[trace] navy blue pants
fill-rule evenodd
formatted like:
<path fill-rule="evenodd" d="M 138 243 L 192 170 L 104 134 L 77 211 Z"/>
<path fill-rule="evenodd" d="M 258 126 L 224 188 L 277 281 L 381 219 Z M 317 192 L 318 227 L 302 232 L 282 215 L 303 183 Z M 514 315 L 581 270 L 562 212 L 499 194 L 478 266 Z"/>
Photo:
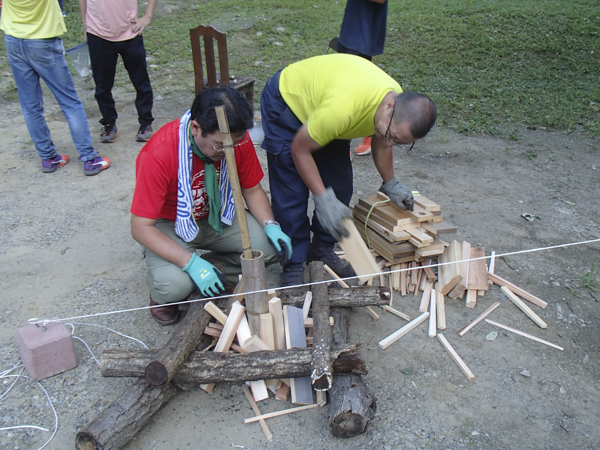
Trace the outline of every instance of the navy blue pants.
<path fill-rule="evenodd" d="M 102 117 L 100 121 L 101 125 L 115 124 L 118 116 L 112 92 L 115 78 L 118 56 L 121 55 L 125 67 L 136 92 L 135 104 L 138 114 L 139 125 L 151 125 L 152 121 L 153 93 L 147 69 L 146 52 L 141 34 L 130 40 L 116 42 L 108 41 L 87 32 L 87 39 L 94 80 L 96 86 L 95 95 Z"/>
<path fill-rule="evenodd" d="M 279 71 L 266 83 L 261 96 L 261 106 L 262 124 L 265 136 L 261 147 L 267 151 L 268 168 L 272 206 L 275 218 L 292 241 L 293 253 L 289 263 L 300 263 L 306 261 L 311 240 L 310 231 L 314 234 L 313 240 L 333 244 L 337 242 L 321 225 L 315 213 L 311 223 L 307 215 L 309 191 L 297 170 L 291 155 L 292 141 L 302 124 L 284 101 L 279 90 Z M 353 175 L 350 157 L 350 140 L 334 140 L 313 155 L 325 187 L 331 187 L 340 201 L 349 206 L 353 191 Z"/>

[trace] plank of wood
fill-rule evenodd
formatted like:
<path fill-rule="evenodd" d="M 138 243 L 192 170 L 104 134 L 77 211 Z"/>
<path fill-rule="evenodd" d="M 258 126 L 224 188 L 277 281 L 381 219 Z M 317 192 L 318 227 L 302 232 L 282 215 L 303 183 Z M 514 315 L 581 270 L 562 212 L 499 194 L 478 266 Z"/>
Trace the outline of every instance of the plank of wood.
<path fill-rule="evenodd" d="M 436 292 L 433 288 L 430 292 L 430 297 L 431 297 L 429 310 L 430 312 L 429 320 L 428 337 L 435 337 L 437 333 L 436 331 L 437 327 L 437 317 L 436 296 Z"/>
<path fill-rule="evenodd" d="M 438 204 L 432 201 L 421 195 L 414 195 L 414 200 L 415 204 L 428 211 L 433 212 L 441 211 L 441 206 Z"/>
<path fill-rule="evenodd" d="M 431 267 L 427 266 L 430 264 L 428 262 L 428 264 L 425 268 L 424 266 L 425 275 L 427 280 L 433 282 L 437 281 L 437 277 L 433 271 Z"/>
<path fill-rule="evenodd" d="M 487 278 L 495 284 L 501 286 L 505 286 L 509 288 L 513 293 L 524 299 L 529 301 L 534 304 L 543 308 L 547 308 L 548 303 L 544 301 L 524 290 L 520 288 L 500 277 L 495 274 L 488 272 Z"/>
<path fill-rule="evenodd" d="M 418 263 L 412 261 L 411 265 L 410 276 L 411 276 L 410 280 L 410 284 L 412 285 L 416 285 L 418 280 L 418 271 L 419 271 L 418 267 Z"/>
<path fill-rule="evenodd" d="M 225 323 L 220 337 L 214 349 L 215 352 L 224 352 L 228 351 L 232 343 L 241 320 L 244 315 L 245 309 L 239 302 L 235 302 L 232 306 L 232 309 Z"/>
<path fill-rule="evenodd" d="M 477 299 L 477 290 L 469 289 L 468 289 L 465 304 L 465 306 L 472 309 L 475 308 Z"/>
<path fill-rule="evenodd" d="M 377 210 L 373 210 L 369 215 L 369 208 L 364 206 L 359 203 L 352 206 L 353 215 L 358 218 L 363 222 L 368 223 L 373 222 L 377 223 L 386 229 L 395 232 L 403 232 L 406 225 L 400 226 L 397 223 L 397 221 L 389 221 L 379 215 Z M 412 225 L 417 228 L 418 222 L 416 222 Z M 367 215 L 369 219 L 367 222 Z"/>
<path fill-rule="evenodd" d="M 365 199 L 359 199 L 359 203 L 363 208 L 370 209 L 375 202 L 386 202 L 376 206 L 374 210 L 379 215 L 386 218 L 389 221 L 394 222 L 399 226 L 410 225 L 417 221 L 415 219 L 413 215 L 409 214 L 409 211 L 399 207 L 392 202 L 389 197 L 381 192 L 378 192 L 376 196 Z"/>
<path fill-rule="evenodd" d="M 304 324 L 305 328 L 310 328 L 314 327 L 314 323 L 313 318 L 305 318 L 304 320 Z M 333 326 L 334 324 L 334 319 L 333 317 L 329 317 L 329 322 L 330 326 Z"/>
<path fill-rule="evenodd" d="M 378 345 L 381 349 L 385 349 L 405 335 L 427 320 L 430 314 L 429 312 L 425 312 L 395 332 L 379 342 Z"/>
<path fill-rule="evenodd" d="M 216 306 L 212 301 L 208 301 L 205 305 L 204 308 L 210 315 L 216 319 L 219 323 L 223 325 L 225 324 L 227 319 L 227 315 Z"/>
<path fill-rule="evenodd" d="M 423 270 L 419 268 L 417 271 L 417 282 L 416 284 L 417 288 L 415 288 L 415 294 L 418 293 L 419 290 L 423 290 L 425 289 L 421 289 L 423 274 L 424 271 Z"/>
<path fill-rule="evenodd" d="M 279 416 L 293 413 L 315 408 L 320 406 L 317 404 L 312 404 L 299 407 L 283 410 L 265 414 L 246 419 L 245 418 L 244 423 L 250 423 Z"/>
<path fill-rule="evenodd" d="M 286 305 L 284 305 L 283 312 L 285 328 L 286 348 L 303 348 L 307 346 L 306 339 L 303 314 L 301 309 Z M 313 404 L 313 398 L 311 382 L 310 377 L 302 377 L 300 378 L 290 378 L 290 384 L 292 403 L 307 404 Z"/>
<path fill-rule="evenodd" d="M 439 341 L 447 352 L 463 373 L 469 380 L 471 382 L 475 382 L 475 377 L 469 368 L 447 340 L 443 334 L 438 334 L 437 337 Z"/>
<path fill-rule="evenodd" d="M 203 334 L 214 337 L 220 337 L 222 331 L 213 327 L 209 327 L 207 326 L 204 331 Z"/>
<path fill-rule="evenodd" d="M 282 305 L 280 298 L 276 297 L 268 301 L 269 312 L 272 316 L 274 329 L 275 345 L 275 350 L 282 350 L 286 348 L 285 341 L 285 336 Z"/>
<path fill-rule="evenodd" d="M 393 231 L 380 224 L 381 223 L 375 221 L 369 216 L 368 222 L 365 215 L 364 217 L 358 210 L 355 213 L 353 208 L 353 215 L 356 226 L 360 229 L 361 227 L 364 231 L 365 223 L 366 222 L 368 228 L 390 242 L 399 242 L 406 241 L 410 239 L 410 235 L 405 231 Z"/>
<path fill-rule="evenodd" d="M 413 237 L 409 241 L 417 247 L 423 247 L 433 243 L 433 237 L 428 234 L 424 229 L 420 228 L 416 228 L 412 229 L 406 231 Z M 413 241 L 414 240 L 420 245 L 416 245 Z"/>
<path fill-rule="evenodd" d="M 400 274 L 400 291 L 402 296 L 406 296 L 407 292 L 407 264 L 405 263 L 401 263 L 400 266 L 401 271 Z"/>
<path fill-rule="evenodd" d="M 303 310 L 303 316 L 305 320 L 308 316 L 312 302 L 312 293 L 310 290 L 306 292 L 305 297 L 305 298 L 302 310 Z"/>
<path fill-rule="evenodd" d="M 443 295 L 447 295 L 462 279 L 463 275 L 462 270 L 463 272 L 462 264 L 457 262 L 460 260 L 461 254 L 461 246 L 455 239 L 446 249 L 442 255 L 438 259 L 439 264 L 438 271 L 438 281 L 436 287 Z"/>
<path fill-rule="evenodd" d="M 428 310 L 430 301 L 431 299 L 431 294 L 433 287 L 433 283 L 429 281 L 426 281 L 425 288 L 422 295 L 419 308 L 419 312 L 424 312 Z"/>
<path fill-rule="evenodd" d="M 508 288 L 506 286 L 502 286 L 501 291 L 524 313 L 532 320 L 535 324 L 544 329 L 548 327 L 545 321 L 544 321 L 519 298 Z"/>
<path fill-rule="evenodd" d="M 278 387 L 276 391 L 276 399 L 282 401 L 288 401 L 290 397 L 290 387 L 287 383 L 283 383 Z"/>
<path fill-rule="evenodd" d="M 456 332 L 462 337 L 476 325 L 482 321 L 496 309 L 500 306 L 500 302 L 496 302 L 489 307 L 480 315 L 474 320 L 468 324 L 462 327 L 458 330 Z"/>
<path fill-rule="evenodd" d="M 326 401 L 327 396 L 326 391 L 316 391 L 317 400 L 317 404 L 319 407 L 323 407 L 326 403 L 327 405 L 327 399 Z"/>
<path fill-rule="evenodd" d="M 468 286 L 468 279 L 470 260 L 470 249 L 471 247 L 469 242 L 463 241 L 461 244 L 461 256 L 460 256 L 462 268 L 462 278 L 459 282 L 448 295 L 450 298 L 454 299 L 463 298 Z"/>
<path fill-rule="evenodd" d="M 351 218 L 342 219 L 342 223 L 350 233 L 350 236 L 342 238 L 339 243 L 340 247 L 344 250 L 347 258 L 359 279 L 359 283 L 365 283 L 373 278 L 379 271 L 378 267 L 376 262 L 359 233 Z"/>
<path fill-rule="evenodd" d="M 260 416 L 262 414 L 259 408 L 251 394 L 249 388 L 243 383 L 242 388 L 256 416 Z M 273 436 L 265 420 L 262 419 L 258 421 L 265 436 L 269 441 L 273 439 Z"/>
<path fill-rule="evenodd" d="M 272 315 L 270 313 L 260 314 L 260 336 L 263 341 L 269 346 L 271 350 L 275 350 L 275 339 Z"/>
<path fill-rule="evenodd" d="M 267 291 L 268 299 L 270 300 L 274 298 L 278 297 L 276 290 L 269 290 Z"/>
<path fill-rule="evenodd" d="M 496 252 L 495 251 L 491 251 L 490 261 L 489 264 L 489 268 L 488 273 L 494 274 L 495 272 L 495 256 Z"/>
<path fill-rule="evenodd" d="M 240 346 L 244 347 L 246 341 L 251 335 L 251 333 L 246 315 L 244 314 L 241 319 L 236 333 L 237 339 Z"/>
<path fill-rule="evenodd" d="M 424 228 L 430 233 L 435 236 L 446 234 L 452 234 L 457 232 L 457 227 L 455 226 L 446 219 L 445 219 L 440 216 L 434 218 L 432 222 L 420 225 Z"/>
<path fill-rule="evenodd" d="M 437 328 L 441 330 L 445 330 L 446 328 L 445 302 L 445 296 L 436 290 L 436 297 L 437 319 Z"/>
<path fill-rule="evenodd" d="M 472 247 L 470 251 L 470 258 L 467 289 L 482 290 L 487 290 L 488 286 L 487 273 L 485 261 L 485 248 L 481 247 Z"/>
<path fill-rule="evenodd" d="M 564 348 L 545 340 L 541 339 L 537 337 L 521 331 L 496 322 L 489 319 L 485 319 L 486 322 L 506 330 L 522 336 L 527 338 L 541 343 L 557 349 L 564 352 Z"/>
<path fill-rule="evenodd" d="M 389 205 L 396 210 L 396 214 L 403 216 L 411 217 L 415 220 L 419 222 L 426 222 L 430 220 L 434 217 L 433 213 L 428 211 L 420 206 L 415 204 L 412 211 L 406 210 L 398 205 L 397 205 L 391 201 L 385 205 Z M 377 197 L 382 199 L 386 198 L 390 198 L 382 192 L 378 192 Z"/>
<path fill-rule="evenodd" d="M 411 317 L 387 305 L 382 305 L 381 308 L 407 321 L 411 321 Z"/>

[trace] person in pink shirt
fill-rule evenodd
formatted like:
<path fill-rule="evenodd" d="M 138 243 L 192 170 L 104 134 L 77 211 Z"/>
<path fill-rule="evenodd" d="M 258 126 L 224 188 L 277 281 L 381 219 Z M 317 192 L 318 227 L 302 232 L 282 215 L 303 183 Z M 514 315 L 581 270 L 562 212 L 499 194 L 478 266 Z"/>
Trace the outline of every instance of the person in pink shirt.
<path fill-rule="evenodd" d="M 120 54 L 136 92 L 135 104 L 138 114 L 139 128 L 136 140 L 144 143 L 149 140 L 153 132 L 151 125 L 154 119 L 152 115 L 153 93 L 147 69 L 146 54 L 142 34 L 143 30 L 149 25 L 158 0 L 149 0 L 144 16 L 138 19 L 137 0 L 79 0 L 82 19 L 88 45 L 94 80 L 96 85 L 95 95 L 102 117 L 100 121 L 103 127 L 100 138 L 101 143 L 114 143 L 118 134 L 116 123 L 118 116 L 112 92 L 118 58 Z"/>

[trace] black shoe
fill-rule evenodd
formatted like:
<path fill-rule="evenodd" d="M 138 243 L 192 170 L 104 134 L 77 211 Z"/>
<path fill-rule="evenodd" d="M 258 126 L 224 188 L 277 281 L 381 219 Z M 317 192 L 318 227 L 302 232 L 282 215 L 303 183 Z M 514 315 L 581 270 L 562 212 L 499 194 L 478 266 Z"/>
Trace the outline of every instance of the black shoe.
<path fill-rule="evenodd" d="M 100 137 L 100 142 L 103 143 L 114 143 L 118 135 L 118 131 L 116 125 L 117 124 L 105 124 L 107 125 L 103 125 Z"/>
<path fill-rule="evenodd" d="M 300 285 L 304 284 L 304 263 L 290 263 L 283 267 L 283 271 L 280 275 L 281 282 L 283 287 Z"/>
<path fill-rule="evenodd" d="M 141 125 L 138 131 L 138 133 L 136 139 L 139 142 L 148 142 L 152 136 L 153 134 L 153 130 L 151 126 L 149 125 Z"/>
<path fill-rule="evenodd" d="M 314 238 L 310 246 L 307 259 L 307 264 L 313 261 L 320 261 L 329 266 L 336 274 L 342 278 L 354 277 L 356 275 L 350 264 L 345 260 L 341 260 L 334 251 L 334 244 L 325 243 Z"/>

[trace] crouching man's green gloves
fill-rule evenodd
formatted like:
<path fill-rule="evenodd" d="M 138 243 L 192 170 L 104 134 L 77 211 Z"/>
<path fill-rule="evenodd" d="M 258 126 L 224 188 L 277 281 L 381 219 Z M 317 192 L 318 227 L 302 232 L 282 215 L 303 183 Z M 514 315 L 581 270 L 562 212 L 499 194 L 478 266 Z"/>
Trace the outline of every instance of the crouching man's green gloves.
<path fill-rule="evenodd" d="M 269 242 L 275 249 L 278 256 L 282 258 L 281 265 L 285 267 L 292 255 L 292 247 L 291 240 L 281 229 L 280 225 L 275 221 L 267 221 L 264 230 Z"/>
<path fill-rule="evenodd" d="M 203 296 L 210 297 L 221 294 L 224 290 L 224 286 L 220 278 L 223 276 L 219 270 L 210 263 L 194 253 L 192 257 L 186 266 L 182 270 L 188 273 L 198 287 Z"/>

